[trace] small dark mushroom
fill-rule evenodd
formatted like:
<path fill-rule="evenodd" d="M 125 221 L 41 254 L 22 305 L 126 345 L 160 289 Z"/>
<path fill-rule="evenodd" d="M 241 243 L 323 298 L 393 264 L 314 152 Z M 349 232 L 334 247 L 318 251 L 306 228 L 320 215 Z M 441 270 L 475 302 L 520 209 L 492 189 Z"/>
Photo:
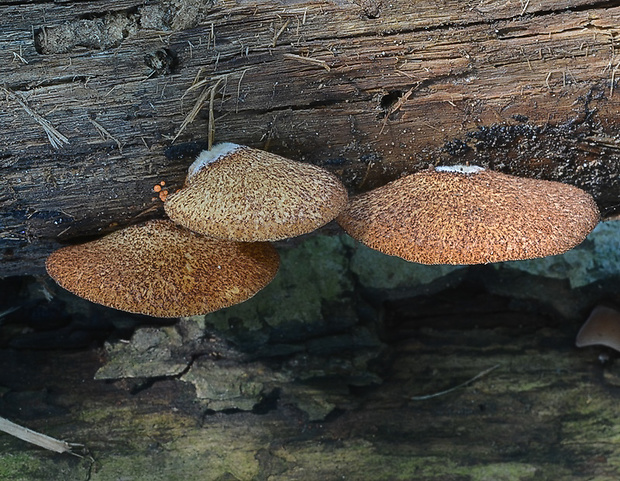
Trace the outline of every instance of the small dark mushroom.
<path fill-rule="evenodd" d="M 577 347 L 584 347 L 596 345 L 600 345 L 608 347 L 620 352 L 620 312 L 612 308 L 601 305 L 595 307 L 577 335 L 575 343 Z"/>

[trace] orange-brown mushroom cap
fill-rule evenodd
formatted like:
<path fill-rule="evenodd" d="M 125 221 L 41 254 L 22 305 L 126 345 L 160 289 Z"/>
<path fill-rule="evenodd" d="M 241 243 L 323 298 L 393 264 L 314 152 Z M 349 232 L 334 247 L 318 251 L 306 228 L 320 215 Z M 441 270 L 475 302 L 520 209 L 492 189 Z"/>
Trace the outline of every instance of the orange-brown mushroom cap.
<path fill-rule="evenodd" d="M 243 243 L 217 240 L 194 233 L 167 220 L 154 220 L 144 224 L 128 227 L 91 242 L 62 248 L 51 254 L 46 261 L 47 272 L 62 287 L 79 296 L 94 302 L 125 311 L 159 317 L 176 317 L 204 314 L 247 300 L 273 280 L 279 266 L 279 256 L 274 247 L 266 243 Z"/>
<path fill-rule="evenodd" d="M 535 258 L 563 253 L 581 243 L 598 222 L 600 215 L 597 207 L 591 196 L 577 187 L 556 182 L 517 177 L 472 166 L 456 166 L 452 168 L 439 168 L 406 176 L 379 188 L 353 198 L 348 207 L 338 218 L 338 222 L 349 235 L 371 248 L 414 262 L 425 264 L 475 264 Z"/>
<path fill-rule="evenodd" d="M 211 151 L 202 152 L 189 170 L 186 186 L 176 193 L 169 195 L 165 203 L 165 211 L 172 220 L 196 232 L 218 238 L 242 241 L 273 241 L 301 235 L 312 231 L 334 219 L 346 206 L 348 199 L 347 191 L 337 177 L 320 167 L 290 160 L 264 151 L 229 143 L 216 145 Z"/>
<path fill-rule="evenodd" d="M 594 308 L 590 315 L 580 330 L 576 338 L 576 347 L 583 347 L 595 345 L 601 345 L 609 347 L 620 352 L 620 312 L 612 308 L 600 305 Z"/>

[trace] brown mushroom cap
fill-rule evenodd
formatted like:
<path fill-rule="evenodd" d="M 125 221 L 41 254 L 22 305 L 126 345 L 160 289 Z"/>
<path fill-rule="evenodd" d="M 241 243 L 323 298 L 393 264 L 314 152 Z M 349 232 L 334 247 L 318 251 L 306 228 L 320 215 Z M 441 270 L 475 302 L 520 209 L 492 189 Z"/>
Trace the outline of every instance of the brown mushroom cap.
<path fill-rule="evenodd" d="M 169 217 L 176 222 L 194 231 L 217 238 L 241 241 L 270 241 L 293 237 L 310 232 L 334 219 L 348 203 L 347 191 L 337 177 L 317 166 L 293 161 L 264 151 L 229 143 L 216 145 L 211 151 L 203 151 L 190 168 L 185 188 L 167 197 L 164 208 Z"/>
<path fill-rule="evenodd" d="M 128 227 L 91 242 L 62 248 L 51 254 L 46 261 L 47 272 L 59 285 L 77 295 L 94 302 L 125 311 L 159 317 L 175 317 L 205 314 L 243 301 L 251 297 L 270 282 L 278 271 L 279 255 L 271 245 L 264 243 L 242 243 L 217 240 L 194 233 L 167 220 L 154 220 L 141 225 Z"/>
<path fill-rule="evenodd" d="M 577 335 L 576 340 L 576 347 L 583 347 L 597 345 L 601 345 L 609 347 L 620 352 L 620 312 L 609 307 L 603 306 L 595 307 Z"/>
<path fill-rule="evenodd" d="M 563 253 L 581 243 L 599 221 L 599 211 L 591 196 L 579 188 L 556 182 L 516 177 L 472 166 L 457 166 L 452 168 L 439 168 L 406 176 L 379 188 L 353 198 L 348 207 L 338 218 L 338 222 L 349 235 L 371 248 L 415 262 L 425 264 L 474 264 L 535 258 Z"/>

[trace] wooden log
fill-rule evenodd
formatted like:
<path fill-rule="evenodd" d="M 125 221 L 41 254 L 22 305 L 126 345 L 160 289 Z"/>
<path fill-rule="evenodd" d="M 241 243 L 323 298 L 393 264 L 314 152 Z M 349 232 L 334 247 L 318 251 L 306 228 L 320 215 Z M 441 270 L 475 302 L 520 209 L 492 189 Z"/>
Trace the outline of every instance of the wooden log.
<path fill-rule="evenodd" d="M 552 179 L 575 184 L 591 192 L 606 215 L 618 208 L 619 141 L 616 42 L 620 7 L 588 0 L 521 2 L 398 1 L 391 2 L 219 1 L 143 2 L 124 0 L 120 2 L 0 3 L 3 68 L 0 112 L 0 157 L 3 185 L 0 201 L 1 276 L 42 273 L 44 257 L 61 242 L 71 242 L 153 216 L 163 216 L 162 203 L 151 188 L 163 180 L 169 189 L 179 188 L 193 155 L 208 143 L 210 110 L 216 141 L 231 141 L 263 148 L 299 160 L 319 164 L 339 174 L 353 194 L 434 164 L 472 162 L 514 174 Z M 197 117 L 187 121 L 194 108 Z"/>
<path fill-rule="evenodd" d="M 620 383 L 618 363 L 599 364 L 596 349 L 577 350 L 573 344 L 577 323 L 555 322 L 543 315 L 519 312 L 514 303 L 475 305 L 463 296 L 452 299 L 453 313 L 444 308 L 441 317 L 414 312 L 415 322 L 403 315 L 405 306 L 386 310 L 393 339 L 383 365 L 383 384 L 363 389 L 317 383 L 316 396 L 329 398 L 331 390 L 344 391 L 354 409 L 338 409 L 324 420 L 312 421 L 282 394 L 254 410 L 213 412 L 197 399 L 193 386 L 176 376 L 96 382 L 92 377 L 102 364 L 103 353 L 96 350 L 68 351 L 0 350 L 1 411 L 4 416 L 24 426 L 65 441 L 83 444 L 86 450 L 75 449 L 83 458 L 49 452 L 0 433 L 0 480 L 147 480 L 201 479 L 210 481 L 270 479 L 279 480 L 337 479 L 376 480 L 413 479 L 422 481 L 476 479 L 511 480 L 554 479 L 618 480 L 617 390 Z M 263 376 L 279 376 L 265 368 Z M 239 380 L 240 393 L 247 387 Z M 439 302 L 444 294 L 428 301 Z"/>

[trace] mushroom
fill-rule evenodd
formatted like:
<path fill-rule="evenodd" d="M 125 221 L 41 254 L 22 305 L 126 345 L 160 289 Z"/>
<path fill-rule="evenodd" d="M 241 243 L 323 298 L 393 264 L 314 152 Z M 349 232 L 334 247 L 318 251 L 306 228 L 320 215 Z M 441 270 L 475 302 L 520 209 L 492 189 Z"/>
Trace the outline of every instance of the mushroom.
<path fill-rule="evenodd" d="M 415 262 L 425 264 L 474 264 L 535 258 L 562 253 L 581 243 L 598 222 L 600 215 L 597 207 L 591 196 L 577 187 L 556 182 L 516 177 L 475 166 L 437 167 L 436 168 L 403 177 L 384 186 L 353 198 L 338 218 L 338 222 L 349 235 L 371 248 Z"/>
<path fill-rule="evenodd" d="M 59 285 L 77 295 L 93 302 L 125 311 L 159 317 L 175 317 L 205 314 L 243 301 L 253 296 L 273 279 L 279 267 L 279 256 L 274 247 L 266 243 L 243 243 L 218 240 L 197 234 L 166 220 L 154 220 L 143 224 L 127 227 L 94 241 L 62 248 L 51 254 L 45 263 L 49 274 Z"/>
<path fill-rule="evenodd" d="M 211 151 L 203 151 L 189 169 L 185 188 L 168 196 L 164 205 L 167 214 L 174 221 L 194 231 L 217 238 L 241 241 L 274 241 L 296 236 L 310 232 L 334 219 L 347 204 L 348 198 L 346 190 L 337 177 L 320 167 L 290 160 L 267 152 L 231 143 L 217 144 Z"/>
<path fill-rule="evenodd" d="M 596 345 L 602 345 L 620 352 L 620 312 L 609 307 L 600 305 L 595 307 L 577 335 L 575 343 L 577 347 L 584 347 Z"/>

